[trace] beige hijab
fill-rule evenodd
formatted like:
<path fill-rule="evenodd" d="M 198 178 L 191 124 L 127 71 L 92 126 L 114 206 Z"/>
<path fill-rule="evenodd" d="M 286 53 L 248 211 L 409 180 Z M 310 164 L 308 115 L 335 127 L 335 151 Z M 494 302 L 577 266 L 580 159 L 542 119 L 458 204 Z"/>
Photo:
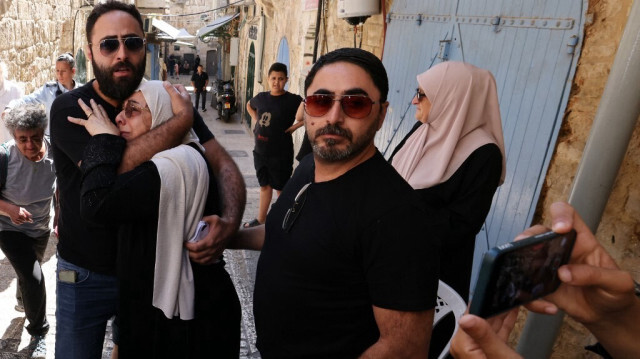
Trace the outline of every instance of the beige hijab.
<path fill-rule="evenodd" d="M 206 162 L 198 151 L 184 144 L 198 141 L 197 136 L 192 131 L 184 137 L 183 145 L 156 154 L 152 159 L 158 170 L 161 180 L 154 279 L 153 305 L 162 310 L 167 318 L 179 317 L 184 320 L 194 319 L 194 286 L 192 270 L 187 251 L 182 244 L 194 235 L 198 224 L 203 215 L 206 198 L 208 194 L 209 177 Z M 148 81 L 142 83 L 139 88 L 145 99 L 152 115 L 152 129 L 167 121 L 173 114 L 170 98 L 160 81 Z"/>
<path fill-rule="evenodd" d="M 449 61 L 437 65 L 417 76 L 417 80 L 432 105 L 426 124 L 421 125 L 406 141 L 404 146 L 394 156 L 392 164 L 414 189 L 428 188 L 448 180 L 474 150 L 486 144 L 493 143 L 497 145 L 502 153 L 503 162 L 500 184 L 504 182 L 506 172 L 504 142 L 495 80 L 490 72 L 466 63 Z"/>

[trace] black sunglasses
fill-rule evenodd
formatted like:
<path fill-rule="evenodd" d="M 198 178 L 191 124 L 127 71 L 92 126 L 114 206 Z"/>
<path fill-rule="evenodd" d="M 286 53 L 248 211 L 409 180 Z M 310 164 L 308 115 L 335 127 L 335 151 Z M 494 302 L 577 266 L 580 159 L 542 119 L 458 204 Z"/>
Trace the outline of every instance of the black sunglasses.
<path fill-rule="evenodd" d="M 314 94 L 306 97 L 304 101 L 305 105 L 305 112 L 309 115 L 315 117 L 319 117 L 324 115 L 329 112 L 335 101 L 341 102 L 340 103 L 342 110 L 347 116 L 357 119 L 361 119 L 367 116 L 371 113 L 372 107 L 376 102 L 372 101 L 367 95 L 339 95 L 339 96 L 328 94 Z"/>
<path fill-rule="evenodd" d="M 282 225 L 283 230 L 288 233 L 291 229 L 303 207 L 306 199 L 306 191 L 311 183 L 307 183 L 307 184 L 303 186 L 295 197 L 294 202 L 291 208 L 287 212 L 284 218 Z"/>
<path fill-rule="evenodd" d="M 420 99 L 426 97 L 426 95 L 425 93 L 420 91 L 420 88 L 416 88 L 416 92 L 414 96 L 418 98 L 417 99 L 418 101 L 422 100 Z"/>
<path fill-rule="evenodd" d="M 99 45 L 100 51 L 103 56 L 110 56 L 114 54 L 119 48 L 122 41 L 126 49 L 132 52 L 136 52 L 142 50 L 146 42 L 146 39 L 139 37 L 125 37 L 120 39 L 116 38 L 111 38 L 100 40 Z M 90 43 L 89 46 L 94 45 Z"/>

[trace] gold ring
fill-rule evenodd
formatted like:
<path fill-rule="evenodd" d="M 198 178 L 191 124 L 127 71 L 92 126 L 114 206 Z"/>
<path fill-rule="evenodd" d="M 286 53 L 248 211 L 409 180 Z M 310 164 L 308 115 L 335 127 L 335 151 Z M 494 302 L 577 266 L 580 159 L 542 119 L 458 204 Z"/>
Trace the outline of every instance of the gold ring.
<path fill-rule="evenodd" d="M 92 112 L 91 113 L 87 115 L 87 120 L 93 115 L 95 114 Z"/>

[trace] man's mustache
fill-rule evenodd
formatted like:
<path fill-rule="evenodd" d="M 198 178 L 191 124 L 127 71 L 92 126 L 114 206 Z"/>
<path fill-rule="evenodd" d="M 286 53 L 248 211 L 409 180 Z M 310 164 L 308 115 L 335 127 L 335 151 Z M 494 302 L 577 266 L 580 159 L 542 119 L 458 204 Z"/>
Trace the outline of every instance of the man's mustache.
<path fill-rule="evenodd" d="M 344 137 L 350 140 L 352 139 L 352 135 L 350 131 L 346 129 L 340 127 L 334 124 L 330 124 L 316 131 L 316 137 L 324 135 L 336 135 Z"/>
<path fill-rule="evenodd" d="M 118 63 L 111 68 L 111 72 L 112 74 L 117 71 L 124 70 L 130 70 L 134 72 L 135 72 L 135 67 L 131 62 L 127 61 L 122 61 Z"/>

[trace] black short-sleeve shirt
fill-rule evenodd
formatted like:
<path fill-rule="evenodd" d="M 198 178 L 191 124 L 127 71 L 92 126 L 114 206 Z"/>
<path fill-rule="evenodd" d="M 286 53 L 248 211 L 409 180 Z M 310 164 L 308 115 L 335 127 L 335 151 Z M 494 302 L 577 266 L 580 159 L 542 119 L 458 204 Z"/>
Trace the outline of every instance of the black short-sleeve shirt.
<path fill-rule="evenodd" d="M 59 237 L 58 252 L 65 260 L 89 270 L 106 274 L 115 274 L 116 243 L 115 236 L 115 227 L 96 224 L 81 219 L 80 208 L 81 172 L 77 164 L 82 160 L 85 147 L 91 137 L 84 127 L 69 122 L 67 116 L 86 119 L 86 115 L 78 104 L 78 99 L 82 99 L 87 105 L 90 99 L 103 106 L 110 119 L 114 121 L 119 109 L 104 101 L 93 88 L 93 80 L 84 85 L 57 97 L 51 108 L 51 120 L 50 125 L 52 154 L 56 168 L 57 184 L 59 192 L 60 212 L 58 227 Z M 201 117 L 194 110 L 194 129 L 202 144 L 212 138 L 213 134 L 208 130 Z"/>
<path fill-rule="evenodd" d="M 269 213 L 266 224 L 266 237 L 258 265 L 254 297 L 254 312 L 258 337 L 257 346 L 264 358 L 329 357 L 333 358 L 356 357 L 377 341 L 379 334 L 371 306 L 403 311 L 418 311 L 429 310 L 435 306 L 438 276 L 438 238 L 432 236 L 426 215 L 414 191 L 378 153 L 373 157 L 334 180 L 313 184 L 314 170 L 312 155 L 305 157 Z M 303 203 L 289 233 L 282 229 L 285 213 L 292 207 L 295 197 L 306 183 L 311 183 L 301 197 Z"/>
<path fill-rule="evenodd" d="M 293 161 L 293 144 L 292 135 L 284 132 L 286 129 L 293 125 L 296 113 L 302 98 L 298 95 L 286 92 L 282 95 L 276 96 L 271 95 L 270 92 L 261 92 L 250 100 L 250 106 L 257 111 L 258 117 L 258 121 L 254 129 L 255 141 L 255 146 L 254 151 L 263 156 L 289 158 Z"/>
<path fill-rule="evenodd" d="M 203 71 L 200 75 L 197 71 L 197 70 L 193 72 L 191 79 L 192 82 L 194 82 L 195 91 L 198 92 L 203 88 L 208 80 L 208 74 Z"/>

